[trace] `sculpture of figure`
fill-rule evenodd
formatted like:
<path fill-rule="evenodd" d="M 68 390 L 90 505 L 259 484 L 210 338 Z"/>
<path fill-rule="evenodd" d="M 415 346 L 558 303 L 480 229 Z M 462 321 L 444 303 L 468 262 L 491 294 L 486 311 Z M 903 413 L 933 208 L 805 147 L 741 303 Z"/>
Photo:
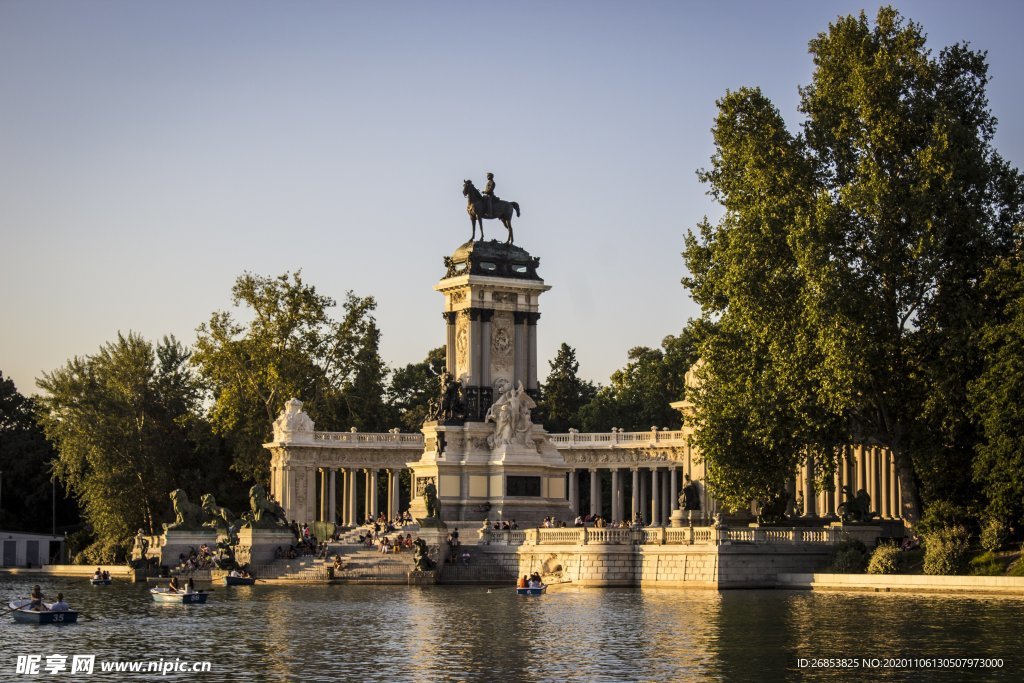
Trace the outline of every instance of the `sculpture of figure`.
<path fill-rule="evenodd" d="M 684 474 L 684 480 L 685 482 L 678 500 L 681 509 L 685 511 L 698 511 L 701 509 L 700 502 L 700 495 L 696 483 L 691 480 L 689 474 Z"/>
<path fill-rule="evenodd" d="M 848 485 L 843 487 L 843 492 L 847 500 L 838 506 L 837 511 L 843 522 L 866 522 L 871 520 L 877 515 L 870 510 L 871 505 L 870 496 L 866 491 L 860 488 L 854 496 L 852 486 Z"/>
<path fill-rule="evenodd" d="M 528 434 L 533 425 L 531 419 L 531 411 L 536 408 L 536 404 L 532 398 L 525 390 L 521 381 L 520 381 L 510 402 L 510 409 L 513 414 L 514 420 L 512 427 L 513 435 L 516 441 L 526 446 Z"/>
<path fill-rule="evenodd" d="M 445 371 L 441 375 L 439 379 L 440 383 L 440 391 L 439 406 L 434 417 L 439 420 L 447 420 L 460 419 L 464 411 L 461 399 L 461 393 L 462 385 L 460 381 L 455 380 L 449 372 Z"/>
<path fill-rule="evenodd" d="M 170 524 L 163 524 L 165 532 L 171 530 L 198 530 L 202 528 L 203 517 L 201 508 L 190 501 L 186 492 L 182 489 L 177 489 L 168 495 L 172 501 L 176 521 Z"/>
<path fill-rule="evenodd" d="M 494 174 L 489 171 L 486 175 L 487 181 L 484 189 L 482 192 L 483 196 L 487 199 L 487 212 L 486 217 L 490 218 L 493 217 L 493 200 L 497 198 L 494 192 L 495 190 L 496 184 L 494 180 Z"/>
<path fill-rule="evenodd" d="M 486 412 L 485 421 L 495 423 L 495 432 L 487 440 L 491 448 L 501 445 L 506 445 L 514 442 L 526 445 L 529 433 L 533 425 L 531 421 L 531 412 L 537 405 L 526 391 L 520 381 L 515 389 L 506 380 L 500 378 L 495 383 L 495 392 L 499 397 Z"/>
<path fill-rule="evenodd" d="M 433 482 L 429 482 L 424 486 L 423 495 L 425 502 L 427 518 L 440 518 L 440 505 L 436 487 Z"/>
<path fill-rule="evenodd" d="M 286 402 L 284 410 L 273 423 L 273 431 L 275 440 L 282 441 L 291 433 L 309 433 L 314 431 L 314 424 L 311 419 L 302 409 L 302 402 L 293 398 Z"/>
<path fill-rule="evenodd" d="M 788 493 L 782 489 L 771 494 L 765 501 L 761 502 L 757 520 L 759 524 L 776 524 L 784 520 L 790 497 Z"/>
<path fill-rule="evenodd" d="M 135 537 L 132 556 L 136 559 L 145 561 L 148 550 L 150 545 L 148 540 L 145 535 L 144 530 L 140 527 Z"/>
<path fill-rule="evenodd" d="M 429 558 L 427 543 L 421 538 L 417 538 L 413 543 L 415 548 L 414 553 L 415 571 L 419 572 L 430 571 L 436 568 L 436 564 Z"/>
<path fill-rule="evenodd" d="M 238 529 L 238 521 L 230 510 L 224 507 L 218 505 L 213 494 L 204 494 L 201 498 L 201 507 L 207 518 L 203 526 L 216 529 L 219 533 L 231 536 Z"/>
<path fill-rule="evenodd" d="M 262 485 L 257 484 L 251 487 L 249 492 L 250 510 L 242 516 L 245 520 L 244 526 L 248 528 L 259 529 L 285 528 L 289 526 L 286 514 L 282 507 L 276 502 L 269 499 Z"/>
<path fill-rule="evenodd" d="M 517 202 L 504 201 L 492 195 L 488 197 L 483 195 L 473 184 L 471 180 L 464 180 L 463 195 L 467 197 L 467 212 L 471 218 L 472 232 L 471 240 L 475 240 L 476 227 L 479 222 L 482 242 L 484 238 L 483 223 L 484 219 L 498 219 L 506 228 L 508 232 L 507 244 L 513 244 L 513 231 L 511 221 L 514 210 L 516 216 L 520 216 L 520 208 Z"/>

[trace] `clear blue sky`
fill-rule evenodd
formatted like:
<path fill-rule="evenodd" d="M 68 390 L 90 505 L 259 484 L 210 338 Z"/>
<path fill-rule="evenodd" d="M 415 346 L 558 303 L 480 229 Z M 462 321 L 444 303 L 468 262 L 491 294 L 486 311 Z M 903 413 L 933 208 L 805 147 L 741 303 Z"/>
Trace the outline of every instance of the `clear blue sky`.
<path fill-rule="evenodd" d="M 392 367 L 420 360 L 443 341 L 442 298 L 430 288 L 443 273 L 442 259 L 471 235 L 460 184 L 467 177 L 482 185 L 486 170 L 495 172 L 499 196 L 520 202 L 524 215 L 515 221 L 516 242 L 542 259 L 540 273 L 553 288 L 541 299 L 540 356 L 549 360 L 563 340 L 577 348 L 582 375 L 604 383 L 634 345 L 656 346 L 698 312 L 682 285 L 682 236 L 706 214 L 717 215 L 694 171 L 708 163 L 716 98 L 743 85 L 760 85 L 796 130 L 797 87 L 811 79 L 807 42 L 837 16 L 865 9 L 873 17 L 878 5 L 849 2 L 158 2 L 1 0 L 0 13 L 0 368 L 25 394 L 35 393 L 35 378 L 131 329 L 152 340 L 168 332 L 191 344 L 196 326 L 230 304 L 230 286 L 244 270 L 270 276 L 301 268 L 307 281 L 340 301 L 346 290 L 377 297 L 383 356 Z M 904 15 L 924 25 L 933 50 L 960 40 L 989 52 L 991 106 L 1000 122 L 995 145 L 1016 166 L 1024 164 L 1022 89 L 1024 2 L 894 2 Z M 503 229 L 489 220 L 487 237 L 502 237 Z"/>

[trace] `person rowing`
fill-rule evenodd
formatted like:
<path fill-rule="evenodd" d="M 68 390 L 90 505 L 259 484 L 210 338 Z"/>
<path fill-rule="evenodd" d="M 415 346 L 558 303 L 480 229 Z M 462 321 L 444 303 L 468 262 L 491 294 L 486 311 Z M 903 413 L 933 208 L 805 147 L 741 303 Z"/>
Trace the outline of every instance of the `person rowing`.
<path fill-rule="evenodd" d="M 168 592 L 172 593 L 176 593 L 180 592 L 178 581 L 176 576 L 170 579 L 168 586 Z"/>
<path fill-rule="evenodd" d="M 47 611 L 47 607 L 43 603 L 43 595 L 40 587 L 38 584 L 33 586 L 32 592 L 29 597 L 30 601 L 29 605 L 27 605 L 25 609 L 33 611 Z"/>

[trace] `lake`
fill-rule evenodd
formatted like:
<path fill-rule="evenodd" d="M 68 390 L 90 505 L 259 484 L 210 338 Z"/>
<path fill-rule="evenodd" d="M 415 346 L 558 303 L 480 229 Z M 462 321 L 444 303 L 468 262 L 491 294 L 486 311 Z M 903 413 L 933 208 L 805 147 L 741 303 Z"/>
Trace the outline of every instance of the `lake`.
<path fill-rule="evenodd" d="M 107 587 L 91 587 L 86 579 L 0 575 L 0 597 L 25 596 L 37 580 L 50 600 L 59 590 L 84 617 L 77 625 L 40 627 L 15 623 L 6 613 L 0 623 L 0 677 L 4 680 L 88 680 L 89 676 L 64 672 L 17 676 L 17 655 L 40 655 L 42 668 L 53 654 L 78 655 L 95 655 L 95 676 L 104 661 L 211 661 L 211 673 L 116 674 L 122 680 L 186 680 L 423 681 L 446 680 L 536 681 L 841 680 L 1021 680 L 1024 673 L 1023 599 L 867 593 L 821 593 L 774 590 L 724 591 L 652 589 L 560 589 L 539 597 L 518 597 L 510 587 L 298 586 L 259 584 L 253 587 L 217 587 L 206 606 L 159 605 L 152 602 L 146 585 L 117 582 Z M 941 658 L 1002 658 L 1001 668 L 966 669 L 963 662 L 940 662 Z M 833 665 L 811 670 L 813 664 Z"/>

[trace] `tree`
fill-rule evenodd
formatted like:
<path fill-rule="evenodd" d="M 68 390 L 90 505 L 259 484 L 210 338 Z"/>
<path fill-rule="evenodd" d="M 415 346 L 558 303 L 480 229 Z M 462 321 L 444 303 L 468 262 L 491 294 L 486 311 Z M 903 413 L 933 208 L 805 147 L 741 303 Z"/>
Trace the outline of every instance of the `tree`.
<path fill-rule="evenodd" d="M 86 556 L 92 561 L 113 561 L 122 557 L 138 527 L 155 534 L 169 506 L 168 492 L 180 487 L 196 498 L 207 481 L 189 475 L 200 471 L 212 480 L 224 477 L 210 465 L 217 461 L 196 448 L 200 391 L 187 366 L 189 354 L 175 339 L 166 337 L 155 347 L 135 334 L 119 335 L 116 341 L 104 344 L 96 355 L 72 359 L 63 367 L 45 374 L 36 383 L 47 393 L 39 399 L 41 425 L 59 453 L 53 469 L 61 481 L 78 500 L 96 539 Z"/>
<path fill-rule="evenodd" d="M 563 342 L 557 352 L 555 358 L 549 362 L 550 371 L 541 388 L 540 410 L 544 417 L 544 426 L 549 432 L 556 433 L 567 432 L 570 427 L 578 428 L 581 424 L 579 415 L 580 409 L 596 397 L 597 390 L 593 383 L 582 379 L 578 375 L 579 366 L 574 348 Z"/>
<path fill-rule="evenodd" d="M 58 456 L 35 421 L 36 402 L 18 392 L 14 382 L 0 373 L 0 474 L 0 529 L 21 531 L 51 532 L 51 515 L 42 515 L 41 511 L 50 510 L 56 493 L 56 523 L 59 528 L 78 523 L 77 505 L 65 495 L 63 486 L 55 490 L 51 482 L 53 475 L 52 461 Z"/>
<path fill-rule="evenodd" d="M 233 468 L 248 481 L 265 482 L 269 475 L 269 456 L 261 445 L 270 439 L 272 423 L 291 397 L 301 398 L 308 413 L 321 428 L 354 426 L 360 429 L 379 430 L 385 428 L 387 413 L 383 404 L 384 382 L 387 372 L 378 352 L 380 334 L 372 314 L 377 302 L 371 297 L 359 297 L 347 292 L 341 321 L 331 319 L 328 311 L 337 303 L 302 281 L 301 272 L 271 278 L 245 273 L 237 279 L 232 289 L 233 306 L 243 306 L 252 322 L 238 323 L 228 311 L 214 312 L 209 322 L 199 326 L 194 361 L 213 396 L 211 420 L 216 432 L 228 440 L 234 454 Z"/>
<path fill-rule="evenodd" d="M 803 134 L 790 136 L 775 108 L 755 89 L 741 89 L 720 99 L 711 170 L 700 173 L 726 211 L 718 225 L 701 224 L 699 237 L 689 235 L 684 254 L 691 275 L 684 280 L 704 310 L 704 320 L 744 339 L 736 346 L 760 357 L 744 364 L 751 372 L 769 373 L 784 391 L 764 399 L 780 402 L 788 423 L 798 428 L 789 461 L 796 464 L 813 451 L 819 475 L 827 472 L 840 438 L 880 444 L 894 452 L 901 489 L 903 517 L 913 524 L 920 514 L 917 464 L 928 454 L 913 447 L 927 441 L 926 406 L 935 395 L 963 393 L 969 375 L 962 374 L 940 388 L 937 359 L 955 348 L 971 325 L 978 282 L 988 263 L 1005 248 L 1010 230 L 1001 189 L 1013 174 L 990 146 L 995 124 L 984 95 L 987 76 L 984 55 L 957 44 L 932 56 L 920 26 L 903 20 L 895 10 L 883 6 L 872 27 L 864 15 L 841 18 L 809 43 L 816 67 L 811 84 L 800 90 Z M 731 373 L 709 360 L 708 380 L 724 381 Z M 698 396 L 697 413 L 701 425 L 717 419 Z M 733 376 L 737 395 L 755 375 Z"/>
<path fill-rule="evenodd" d="M 626 366 L 612 374 L 609 386 L 599 388 L 594 398 L 578 411 L 583 431 L 607 431 L 614 427 L 632 431 L 645 431 L 653 427 L 674 427 L 680 424 L 681 416 L 670 404 L 683 398 L 686 371 L 697 359 L 694 337 L 685 329 L 679 336 L 668 335 L 662 342 L 661 348 L 635 347 L 628 352 L 629 361 Z"/>
<path fill-rule="evenodd" d="M 431 401 L 439 400 L 439 378 L 445 369 L 446 363 L 446 349 L 442 346 L 429 351 L 425 359 L 418 363 L 412 363 L 396 370 L 392 374 L 388 394 L 389 403 L 404 431 L 418 432 L 428 417 L 428 407 Z"/>

